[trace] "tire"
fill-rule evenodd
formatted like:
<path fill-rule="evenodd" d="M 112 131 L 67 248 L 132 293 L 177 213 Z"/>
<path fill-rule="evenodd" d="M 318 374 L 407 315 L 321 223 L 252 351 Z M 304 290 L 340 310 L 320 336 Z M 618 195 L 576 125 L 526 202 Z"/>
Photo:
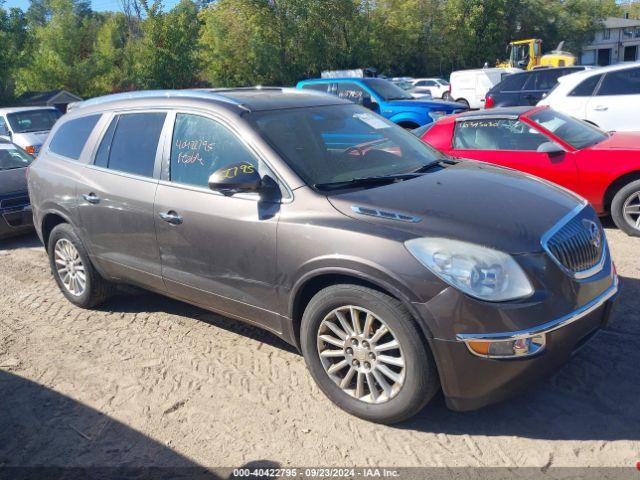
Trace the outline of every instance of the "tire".
<path fill-rule="evenodd" d="M 449 92 L 445 92 L 442 96 L 442 100 L 445 101 L 452 101 L 451 94 Z"/>
<path fill-rule="evenodd" d="M 406 130 L 410 131 L 415 129 L 419 127 L 417 124 L 409 122 L 402 122 L 398 124 L 400 126 Z"/>
<path fill-rule="evenodd" d="M 469 109 L 470 109 L 470 105 L 468 101 L 466 99 L 462 98 L 455 100 L 456 103 L 459 103 L 465 105 L 466 108 Z"/>
<path fill-rule="evenodd" d="M 616 226 L 630 236 L 640 236 L 640 180 L 636 180 L 626 185 L 617 192 L 613 199 L 611 207 L 611 215 Z"/>
<path fill-rule="evenodd" d="M 312 298 L 304 311 L 301 327 L 301 347 L 307 365 L 315 381 L 327 397 L 339 407 L 351 414 L 373 422 L 387 424 L 397 423 L 416 414 L 433 398 L 440 386 L 436 366 L 430 349 L 424 342 L 411 314 L 401 302 L 383 293 L 363 286 L 350 284 L 338 284 L 323 289 Z M 354 327 L 349 333 L 335 312 L 340 311 L 349 323 L 349 306 L 354 307 L 359 316 L 360 336 L 353 334 Z M 343 340 L 334 329 L 327 328 L 326 318 L 340 328 L 347 336 Z M 375 318 L 370 327 L 371 335 L 362 335 L 369 313 Z M 319 339 L 319 334 L 333 336 L 332 341 L 341 340 L 342 347 Z M 385 323 L 390 331 L 376 340 L 376 334 Z M 333 378 L 328 371 L 331 367 L 344 361 L 347 365 L 333 372 Z M 355 369 L 344 391 L 338 383 L 350 374 Z M 385 368 L 401 380 L 395 382 L 378 368 Z M 398 362 L 398 353 L 404 362 L 404 367 L 387 363 L 393 357 L 394 362 Z M 380 375 L 390 388 L 385 391 L 377 379 Z M 338 355 L 320 357 L 320 350 L 327 353 L 343 352 Z M 400 348 L 387 348 L 395 337 Z M 376 399 L 369 382 L 373 384 L 378 395 Z M 360 340 L 357 346 L 353 346 L 354 336 Z M 371 339 L 369 346 L 363 338 Z M 376 346 L 384 351 L 373 350 Z M 357 389 L 360 381 L 361 389 Z"/>
<path fill-rule="evenodd" d="M 48 255 L 53 276 L 64 296 L 72 303 L 83 308 L 91 308 L 103 302 L 112 295 L 115 288 L 113 284 L 102 278 L 93 266 L 79 238 L 70 224 L 62 223 L 54 228 L 50 235 L 48 245 Z M 63 277 L 69 280 L 69 276 L 64 275 L 65 270 L 60 269 L 74 269 L 70 275 L 75 278 L 76 282 L 70 281 L 70 286 L 66 285 Z M 81 273 L 84 273 L 84 288 L 74 288 L 81 286 Z M 75 261 L 64 261 L 74 257 Z M 75 290 L 74 294 L 71 290 Z"/>

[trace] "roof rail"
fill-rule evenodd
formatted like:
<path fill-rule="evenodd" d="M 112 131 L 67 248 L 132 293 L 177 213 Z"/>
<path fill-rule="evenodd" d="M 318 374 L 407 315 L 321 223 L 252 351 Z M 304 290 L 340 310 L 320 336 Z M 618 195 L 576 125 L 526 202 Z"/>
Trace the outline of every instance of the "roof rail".
<path fill-rule="evenodd" d="M 73 110 L 77 110 L 92 106 L 94 106 L 121 100 L 136 99 L 141 99 L 158 97 L 171 98 L 198 98 L 211 100 L 215 100 L 242 107 L 242 104 L 226 96 L 215 94 L 217 92 L 209 89 L 203 90 L 186 89 L 184 90 L 151 90 L 128 92 L 107 95 L 90 99 L 85 101 L 79 102 L 73 106 Z"/>

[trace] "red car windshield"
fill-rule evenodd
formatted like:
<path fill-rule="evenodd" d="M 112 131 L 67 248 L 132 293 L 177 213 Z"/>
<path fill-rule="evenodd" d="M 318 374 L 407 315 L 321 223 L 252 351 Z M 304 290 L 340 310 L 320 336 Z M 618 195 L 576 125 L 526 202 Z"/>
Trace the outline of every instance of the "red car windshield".
<path fill-rule="evenodd" d="M 550 109 L 543 109 L 526 117 L 555 135 L 574 148 L 581 149 L 594 145 L 603 141 L 609 137 L 606 133 L 594 126 L 562 114 Z"/>

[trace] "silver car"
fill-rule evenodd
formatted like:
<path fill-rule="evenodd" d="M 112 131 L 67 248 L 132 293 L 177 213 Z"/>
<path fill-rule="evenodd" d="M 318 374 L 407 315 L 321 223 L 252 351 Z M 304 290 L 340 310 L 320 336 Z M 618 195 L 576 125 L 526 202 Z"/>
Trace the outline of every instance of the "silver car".
<path fill-rule="evenodd" d="M 36 156 L 54 124 L 63 115 L 60 111 L 53 107 L 15 107 L 13 108 L 4 108 L 0 109 L 0 136 L 14 143 L 31 155 Z"/>

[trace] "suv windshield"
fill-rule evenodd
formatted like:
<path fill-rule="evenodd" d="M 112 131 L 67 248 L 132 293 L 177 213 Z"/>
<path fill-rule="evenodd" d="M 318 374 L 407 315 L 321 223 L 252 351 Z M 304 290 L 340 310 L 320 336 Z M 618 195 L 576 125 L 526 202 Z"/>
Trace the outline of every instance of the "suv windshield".
<path fill-rule="evenodd" d="M 582 149 L 597 144 L 608 138 L 607 134 L 596 127 L 585 122 L 580 121 L 550 109 L 545 109 L 527 116 L 528 118 L 560 138 L 568 144 L 577 149 Z"/>
<path fill-rule="evenodd" d="M 14 133 L 23 133 L 43 131 L 49 131 L 55 123 L 62 115 L 58 110 L 52 109 L 44 109 L 40 110 L 30 110 L 19 112 L 11 113 L 7 115 L 7 119 Z"/>
<path fill-rule="evenodd" d="M 7 170 L 19 168 L 24 168 L 30 165 L 33 159 L 30 155 L 11 144 L 6 144 L 0 143 L 0 170 Z"/>
<path fill-rule="evenodd" d="M 371 79 L 366 79 L 366 84 L 379 96 L 385 101 L 396 100 L 411 100 L 414 98 L 401 88 L 387 80 L 376 78 Z"/>
<path fill-rule="evenodd" d="M 256 112 L 247 115 L 248 119 L 265 139 L 287 162 L 296 173 L 309 185 L 315 185 L 349 181 L 366 177 L 397 175 L 412 172 L 446 157 L 424 143 L 409 132 L 364 108 L 356 105 L 325 106 Z"/>

